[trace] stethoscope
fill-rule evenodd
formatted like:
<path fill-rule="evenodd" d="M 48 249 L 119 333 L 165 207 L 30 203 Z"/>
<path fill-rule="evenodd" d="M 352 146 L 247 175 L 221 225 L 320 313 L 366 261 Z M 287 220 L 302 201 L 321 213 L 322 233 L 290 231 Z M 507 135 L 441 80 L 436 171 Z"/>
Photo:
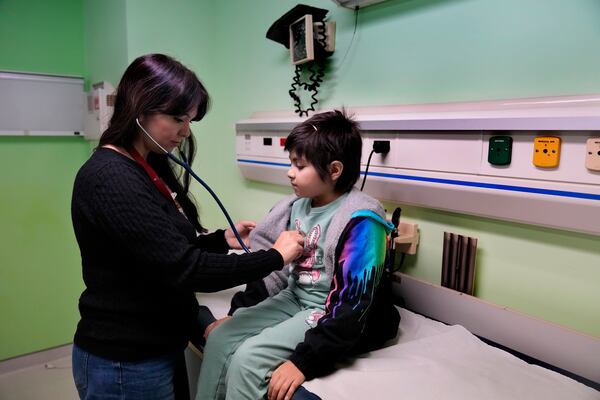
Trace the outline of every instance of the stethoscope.
<path fill-rule="evenodd" d="M 179 159 L 165 149 L 150 135 L 140 123 L 138 118 L 136 118 L 136 123 L 151 141 L 159 148 L 174 162 L 183 168 L 210 193 L 214 200 L 216 201 L 227 220 L 235 236 L 242 248 L 246 253 L 250 253 L 250 251 L 241 238 L 233 222 L 225 208 L 215 193 L 192 169 L 185 158 L 184 152 L 180 152 L 181 159 Z"/>

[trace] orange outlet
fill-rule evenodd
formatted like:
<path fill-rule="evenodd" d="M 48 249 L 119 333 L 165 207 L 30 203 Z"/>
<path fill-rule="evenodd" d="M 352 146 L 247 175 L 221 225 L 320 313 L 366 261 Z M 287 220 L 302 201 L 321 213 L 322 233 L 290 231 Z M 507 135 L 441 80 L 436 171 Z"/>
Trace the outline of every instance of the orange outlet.
<path fill-rule="evenodd" d="M 545 168 L 553 168 L 559 166 L 560 154 L 560 149 L 561 139 L 558 137 L 553 137 L 542 136 L 534 138 L 534 145 L 533 164 L 538 167 Z"/>

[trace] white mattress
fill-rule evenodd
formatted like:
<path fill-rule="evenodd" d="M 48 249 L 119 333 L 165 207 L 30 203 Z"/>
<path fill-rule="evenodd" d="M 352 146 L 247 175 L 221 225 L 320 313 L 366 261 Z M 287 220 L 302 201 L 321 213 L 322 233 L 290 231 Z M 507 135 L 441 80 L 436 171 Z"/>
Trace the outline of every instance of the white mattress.
<path fill-rule="evenodd" d="M 600 400 L 600 392 L 555 372 L 525 362 L 509 353 L 486 344 L 459 325 L 449 326 L 403 309 L 399 308 L 402 317 L 398 339 L 386 348 L 363 355 L 340 364 L 340 369 L 330 375 L 305 382 L 304 386 L 325 400 L 348 399 L 461 399 L 552 399 L 561 400 L 590 399 Z M 226 314 L 232 294 L 244 287 L 240 287 L 217 293 L 197 295 L 200 303 L 209 306 L 217 318 Z"/>

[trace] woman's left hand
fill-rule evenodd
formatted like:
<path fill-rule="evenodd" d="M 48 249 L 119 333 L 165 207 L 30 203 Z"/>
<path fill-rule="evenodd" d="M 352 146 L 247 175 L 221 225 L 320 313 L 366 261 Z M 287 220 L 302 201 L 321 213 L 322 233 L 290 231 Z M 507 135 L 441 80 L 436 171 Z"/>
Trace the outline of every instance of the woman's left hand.
<path fill-rule="evenodd" d="M 249 242 L 248 238 L 249 234 L 256 226 L 256 222 L 252 221 L 244 220 L 238 222 L 235 227 L 246 246 L 248 246 Z M 228 244 L 231 249 L 242 249 L 242 248 L 230 227 L 229 229 L 225 230 L 225 238 Z"/>
<path fill-rule="evenodd" d="M 224 317 L 214 321 L 206 327 L 205 331 L 203 336 L 205 340 L 208 340 L 208 335 L 217 327 L 227 320 L 232 318 L 231 316 L 227 316 L 225 317 Z"/>
<path fill-rule="evenodd" d="M 290 400 L 297 389 L 305 380 L 304 374 L 290 361 L 287 361 L 282 364 L 274 371 L 270 380 L 267 393 L 269 400 Z"/>

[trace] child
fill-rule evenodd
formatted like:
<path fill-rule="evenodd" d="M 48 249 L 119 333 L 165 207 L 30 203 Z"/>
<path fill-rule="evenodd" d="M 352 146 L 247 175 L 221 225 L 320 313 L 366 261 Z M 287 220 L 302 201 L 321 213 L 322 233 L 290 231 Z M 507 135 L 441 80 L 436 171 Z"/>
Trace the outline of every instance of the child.
<path fill-rule="evenodd" d="M 362 142 L 358 125 L 339 110 L 317 114 L 294 128 L 286 140 L 285 149 L 290 152 L 291 167 L 287 173 L 296 195 L 277 203 L 264 220 L 251 234 L 250 241 L 254 250 L 269 246 L 281 231 L 295 228 L 306 235 L 304 254 L 281 271 L 249 286 L 246 292 L 235 297 L 237 303 L 254 304 L 261 298 L 267 299 L 251 307 L 237 309 L 232 317 L 215 328 L 208 337 L 201 368 L 196 399 L 262 399 L 267 393 L 269 399 L 289 399 L 302 382 L 330 371 L 337 360 L 351 354 L 374 349 L 397 335 L 399 314 L 392 304 L 389 283 L 385 284 L 384 265 L 386 236 L 392 227 L 385 219 L 384 209 L 379 202 L 353 187 L 359 177 Z"/>

